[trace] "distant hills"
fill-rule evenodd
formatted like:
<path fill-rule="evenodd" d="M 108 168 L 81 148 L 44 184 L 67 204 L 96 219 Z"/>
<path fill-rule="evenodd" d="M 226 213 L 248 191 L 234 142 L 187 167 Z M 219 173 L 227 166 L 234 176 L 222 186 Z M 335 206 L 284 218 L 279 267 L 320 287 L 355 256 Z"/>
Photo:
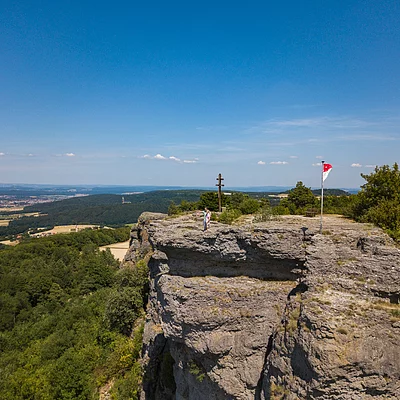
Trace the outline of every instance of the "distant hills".
<path fill-rule="evenodd" d="M 204 191 L 215 190 L 215 187 L 193 187 L 171 186 L 151 186 L 135 185 L 131 186 L 109 185 L 52 185 L 18 184 L 0 184 L 0 195 L 27 196 L 54 195 L 67 195 L 84 194 L 88 195 L 105 194 L 118 194 L 120 195 L 134 193 L 143 193 L 157 191 L 195 190 Z M 260 186 L 238 187 L 232 187 L 226 186 L 223 191 L 262 192 L 266 192 L 283 193 L 295 187 L 287 186 Z M 342 190 L 352 193 L 357 193 L 360 188 L 339 188 Z M 320 188 L 313 188 L 317 190 Z"/>

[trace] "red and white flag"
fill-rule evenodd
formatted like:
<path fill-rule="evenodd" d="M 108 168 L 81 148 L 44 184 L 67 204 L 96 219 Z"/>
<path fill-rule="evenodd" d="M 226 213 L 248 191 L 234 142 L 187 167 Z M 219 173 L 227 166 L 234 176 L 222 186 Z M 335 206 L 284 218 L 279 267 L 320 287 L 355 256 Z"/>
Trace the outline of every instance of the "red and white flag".
<path fill-rule="evenodd" d="M 328 176 L 332 168 L 332 165 L 327 163 L 324 163 L 323 165 L 323 169 L 322 176 L 324 182 L 325 180 Z"/>

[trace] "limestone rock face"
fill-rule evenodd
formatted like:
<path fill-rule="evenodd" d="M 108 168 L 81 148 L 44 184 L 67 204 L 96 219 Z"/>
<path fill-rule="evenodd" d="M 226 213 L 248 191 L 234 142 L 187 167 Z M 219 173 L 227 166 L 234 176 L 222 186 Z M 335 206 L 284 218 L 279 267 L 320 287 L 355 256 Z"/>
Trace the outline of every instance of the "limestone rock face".
<path fill-rule="evenodd" d="M 353 223 L 337 217 L 325 217 L 323 234 L 319 234 L 319 220 L 315 218 L 289 217 L 264 223 L 250 223 L 244 226 L 230 226 L 214 223 L 207 232 L 202 231 L 201 217 L 187 216 L 172 219 L 165 216 L 152 214 L 142 217 L 132 233 L 131 249 L 126 259 L 133 262 L 150 250 L 150 292 L 144 336 L 143 361 L 145 372 L 142 399 L 154 400 L 265 399 L 400 399 L 400 305 L 400 251 L 382 231 L 369 225 Z"/>

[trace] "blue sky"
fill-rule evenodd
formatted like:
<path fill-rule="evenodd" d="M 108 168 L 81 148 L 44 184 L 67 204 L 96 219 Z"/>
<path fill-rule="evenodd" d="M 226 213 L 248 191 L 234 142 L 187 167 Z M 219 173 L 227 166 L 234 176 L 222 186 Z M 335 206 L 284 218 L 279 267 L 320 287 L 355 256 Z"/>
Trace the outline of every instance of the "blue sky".
<path fill-rule="evenodd" d="M 359 173 L 371 173 L 375 165 L 392 164 L 399 161 L 400 135 L 400 3 L 396 0 L 329 1 L 212 1 L 193 2 L 183 1 L 112 2 L 76 1 L 0 1 L 0 183 L 105 184 L 211 186 L 221 172 L 228 187 L 277 185 L 290 186 L 301 180 L 308 186 L 319 187 L 321 158 L 333 165 L 326 187 L 358 187 L 364 182 Z"/>

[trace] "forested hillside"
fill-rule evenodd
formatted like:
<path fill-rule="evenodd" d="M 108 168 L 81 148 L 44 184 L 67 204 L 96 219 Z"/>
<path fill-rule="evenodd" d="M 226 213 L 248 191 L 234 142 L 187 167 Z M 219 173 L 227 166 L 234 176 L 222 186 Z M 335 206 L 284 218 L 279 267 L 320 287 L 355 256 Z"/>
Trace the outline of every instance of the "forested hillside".
<path fill-rule="evenodd" d="M 164 190 L 124 196 L 125 204 L 122 204 L 122 196 L 109 194 L 78 197 L 50 203 L 44 203 L 26 207 L 23 211 L 24 213 L 39 212 L 44 215 L 37 217 L 23 217 L 19 219 L 11 221 L 8 227 L 0 226 L 0 238 L 25 232 L 31 229 L 42 227 L 52 227 L 58 225 L 83 224 L 93 224 L 116 227 L 135 222 L 141 213 L 145 211 L 158 212 L 167 212 L 171 201 L 179 203 L 183 200 L 188 201 L 196 201 L 203 191 L 197 190 L 180 190 L 172 191 Z"/>
<path fill-rule="evenodd" d="M 68 399 L 72 400 L 96 398 L 101 387 L 111 379 L 115 379 L 114 392 L 118 399 L 129 399 L 135 395 L 140 377 L 140 367 L 136 362 L 141 345 L 141 323 L 133 331 L 133 340 L 129 339 L 135 320 L 142 315 L 147 277 L 147 266 L 139 263 L 135 270 L 119 269 L 118 264 L 109 251 L 99 251 L 98 246 L 126 240 L 129 236 L 129 227 L 115 230 L 86 231 L 32 240 L 0 251 L 0 399 L 28 399 Z"/>

